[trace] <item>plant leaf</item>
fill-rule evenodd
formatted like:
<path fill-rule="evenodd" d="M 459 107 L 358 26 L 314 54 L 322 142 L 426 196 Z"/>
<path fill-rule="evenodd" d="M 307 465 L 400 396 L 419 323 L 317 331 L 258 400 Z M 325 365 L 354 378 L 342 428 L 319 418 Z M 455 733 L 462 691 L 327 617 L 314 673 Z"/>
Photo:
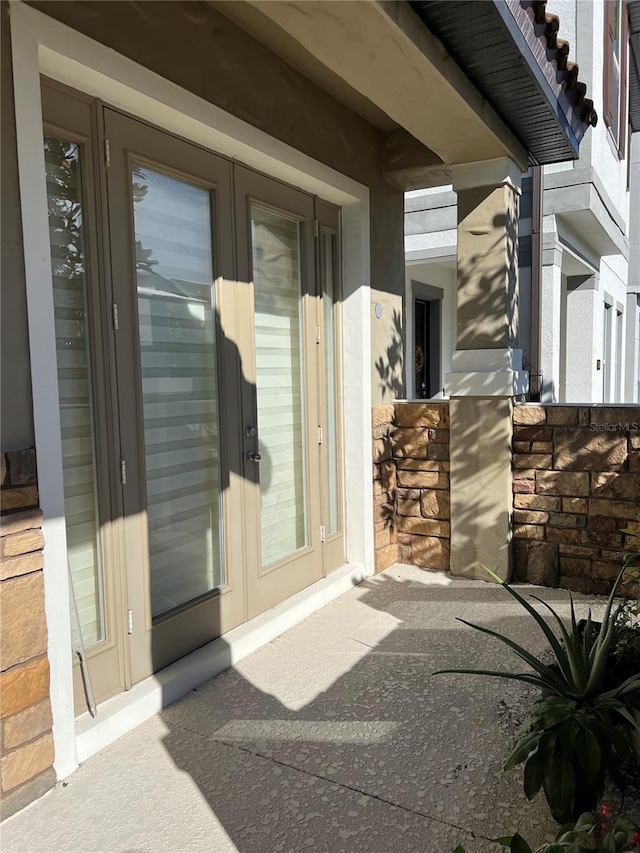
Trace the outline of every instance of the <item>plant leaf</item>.
<path fill-rule="evenodd" d="M 528 758 L 533 751 L 538 747 L 541 737 L 541 732 L 535 731 L 524 735 L 517 740 L 511 751 L 506 757 L 504 762 L 503 769 L 507 771 L 513 768 Z"/>
<path fill-rule="evenodd" d="M 630 712 L 626 707 L 621 704 L 611 709 L 616 713 L 621 716 L 631 725 L 633 729 L 638 730 L 640 729 L 640 723 Z"/>
<path fill-rule="evenodd" d="M 564 686 L 563 680 L 558 676 L 553 671 L 525 649 L 507 637 L 491 629 L 467 621 L 458 617 L 457 620 L 464 624 L 499 640 L 510 648 L 524 661 L 552 684 L 557 685 L 557 689 L 563 690 Z M 532 608 L 529 608 L 535 613 L 537 618 L 543 621 L 539 614 Z M 508 585 L 504 584 L 505 588 L 508 589 Z"/>
<path fill-rule="evenodd" d="M 602 725 L 602 729 L 613 747 L 617 759 L 616 764 L 622 762 L 630 754 L 630 739 L 627 733 L 627 727 L 618 727 L 611 725 Z M 611 764 L 609 768 L 611 771 Z"/>
<path fill-rule="evenodd" d="M 506 585 L 505 581 L 498 575 L 489 568 L 487 566 L 481 565 L 481 568 L 485 571 L 492 577 L 494 581 L 500 585 Z"/>
<path fill-rule="evenodd" d="M 640 674 L 634 675 L 625 680 L 622 684 L 612 690 L 602 694 L 598 698 L 601 700 L 616 699 L 622 696 L 640 689 Z"/>
<path fill-rule="evenodd" d="M 543 784 L 548 803 L 555 818 L 563 820 L 571 816 L 575 793 L 575 776 L 573 764 L 569 757 L 561 753 L 553 756 L 549 771 L 544 780 Z"/>
<path fill-rule="evenodd" d="M 591 609 L 589 609 L 586 624 L 584 635 L 584 648 L 585 660 L 591 660 L 591 654 L 594 644 L 592 614 Z"/>
<path fill-rule="evenodd" d="M 498 671 L 463 669 L 446 669 L 436 671 L 431 675 L 454 674 L 462 674 L 481 675 L 520 681 L 531 684 L 537 687 L 556 691 L 555 685 L 539 676 L 532 673 L 514 673 Z"/>
<path fill-rule="evenodd" d="M 576 832 L 586 832 L 591 830 L 596 824 L 593 814 L 589 812 L 584 812 L 578 819 L 575 824 L 573 828 Z"/>
<path fill-rule="evenodd" d="M 512 838 L 510 847 L 511 853 L 533 853 L 530 847 L 524 839 L 517 833 Z"/>
<path fill-rule="evenodd" d="M 537 596 L 531 596 L 553 614 L 552 615 L 556 621 L 560 629 L 564 645 L 557 641 L 552 646 L 553 651 L 557 661 L 564 673 L 566 678 L 576 684 L 581 668 L 576 656 L 576 651 L 574 642 L 566 629 L 562 620 L 554 609 L 545 601 Z"/>
<path fill-rule="evenodd" d="M 558 741 L 563 752 L 574 760 L 581 758 L 581 751 L 577 743 L 579 737 L 583 730 L 576 725 L 577 720 L 575 714 L 572 718 L 566 719 L 560 726 L 558 732 Z"/>
<path fill-rule="evenodd" d="M 594 695 L 601 689 L 607 667 L 611 645 L 614 637 L 614 633 L 613 629 L 614 619 L 607 622 L 603 621 L 603 626 L 594 645 L 593 655 L 593 659 L 589 676 L 584 692 L 584 697 L 590 697 Z"/>
<path fill-rule="evenodd" d="M 577 739 L 577 756 L 578 760 L 587 773 L 590 779 L 595 779 L 600 772 L 602 759 L 600 744 L 593 731 L 589 727 L 585 727 L 578 732 Z"/>
<path fill-rule="evenodd" d="M 486 570 L 494 579 L 497 579 L 510 595 L 516 599 L 521 605 L 534 619 L 544 634 L 557 657 L 558 650 L 562 653 L 557 637 L 542 616 L 530 603 L 507 583 L 505 583 L 486 567 L 481 567 Z M 559 618 L 553 609 L 550 605 L 546 605 L 554 614 L 559 621 Z"/>
<path fill-rule="evenodd" d="M 537 752 L 530 756 L 525 765 L 524 772 L 524 789 L 527 799 L 530 800 L 536 795 L 541 788 L 545 772 L 544 764 L 541 757 Z"/>

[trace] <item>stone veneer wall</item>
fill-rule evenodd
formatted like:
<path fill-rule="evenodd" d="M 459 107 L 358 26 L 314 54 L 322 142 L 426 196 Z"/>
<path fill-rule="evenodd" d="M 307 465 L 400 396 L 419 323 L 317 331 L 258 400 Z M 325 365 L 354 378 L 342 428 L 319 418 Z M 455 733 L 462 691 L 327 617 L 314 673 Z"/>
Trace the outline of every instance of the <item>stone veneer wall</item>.
<path fill-rule="evenodd" d="M 49 698 L 49 664 L 47 656 L 47 631 L 44 606 L 42 513 L 38 508 L 34 450 L 1 454 L 2 475 L 0 530 L 0 783 L 2 796 L 1 815 L 3 820 L 40 796 L 56 783 L 56 775 L 53 766 L 54 755 L 51 708 Z"/>
<path fill-rule="evenodd" d="M 373 409 L 373 437 L 376 571 L 380 571 L 397 561 L 428 568 L 448 571 L 450 550 L 449 453 L 449 403 L 428 401 L 424 403 L 401 402 Z"/>
<path fill-rule="evenodd" d="M 374 408 L 372 412 L 373 462 L 374 517 L 375 555 L 375 570 L 381 571 L 398 561 L 398 551 L 396 517 L 396 468 L 392 451 L 392 436 L 394 431 L 395 405 L 382 405 Z"/>
<path fill-rule="evenodd" d="M 640 529 L 640 407 L 523 405 L 515 407 L 513 419 L 514 563 L 516 579 L 548 586 L 557 586 L 581 592 L 607 594 L 621 567 L 624 550 L 634 547 L 634 539 L 619 532 L 621 528 Z"/>

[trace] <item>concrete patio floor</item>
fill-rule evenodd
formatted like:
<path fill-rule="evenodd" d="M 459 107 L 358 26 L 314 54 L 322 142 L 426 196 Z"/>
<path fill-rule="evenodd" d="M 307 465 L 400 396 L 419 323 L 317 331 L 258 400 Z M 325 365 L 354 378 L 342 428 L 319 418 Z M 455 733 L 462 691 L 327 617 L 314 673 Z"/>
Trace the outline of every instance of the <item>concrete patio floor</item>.
<path fill-rule="evenodd" d="M 540 842 L 555 831 L 542 797 L 528 804 L 522 791 L 520 770 L 504 774 L 500 765 L 532 695 L 530 688 L 509 682 L 471 676 L 429 676 L 442 667 L 518 667 L 502 646 L 455 621 L 457 615 L 501 630 L 537 651 L 544 645 L 535 627 L 511 598 L 496 585 L 461 580 L 407 566 L 396 566 L 355 588 L 218 677 L 207 682 L 88 761 L 71 778 L 1 826 L 2 853 L 148 853 L 192 851 L 196 853 L 302 853 L 309 850 L 337 853 L 451 853 L 459 842 L 471 853 L 499 850 L 486 839 L 517 829 L 532 842 Z M 566 613 L 568 596 L 561 590 L 535 590 Z M 579 597 L 582 612 L 588 599 Z"/>

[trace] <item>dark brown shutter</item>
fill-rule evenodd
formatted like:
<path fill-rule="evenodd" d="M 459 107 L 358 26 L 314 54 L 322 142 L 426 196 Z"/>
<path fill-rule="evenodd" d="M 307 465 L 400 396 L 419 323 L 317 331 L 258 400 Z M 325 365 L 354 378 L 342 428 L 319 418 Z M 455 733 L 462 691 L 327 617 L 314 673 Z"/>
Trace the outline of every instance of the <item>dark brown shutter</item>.
<path fill-rule="evenodd" d="M 614 76 L 613 57 L 614 28 L 615 24 L 615 5 L 618 0 L 605 0 L 604 5 L 604 54 L 603 107 L 603 114 L 606 125 L 611 128 L 613 121 L 613 113 L 612 92 Z"/>
<path fill-rule="evenodd" d="M 629 31 L 628 5 L 626 1 L 622 3 L 621 12 L 621 39 L 620 62 L 620 77 L 619 138 L 618 148 L 620 160 L 625 158 L 627 138 L 628 82 L 628 53 Z"/>

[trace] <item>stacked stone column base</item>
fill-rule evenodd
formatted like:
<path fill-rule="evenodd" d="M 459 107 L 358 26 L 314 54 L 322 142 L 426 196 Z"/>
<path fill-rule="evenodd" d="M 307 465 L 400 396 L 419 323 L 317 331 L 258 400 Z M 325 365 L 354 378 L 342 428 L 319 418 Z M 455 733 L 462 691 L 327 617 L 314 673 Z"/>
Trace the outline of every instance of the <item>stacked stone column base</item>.
<path fill-rule="evenodd" d="M 447 403 L 420 403 L 401 403 L 376 408 L 373 413 L 375 534 L 376 570 L 380 571 L 397 561 L 448 572 L 450 555 L 449 446 L 449 412 Z"/>
<path fill-rule="evenodd" d="M 1 796 L 0 815 L 5 819 L 50 789 L 56 781 L 49 686 L 49 663 L 47 655 L 47 630 L 44 601 L 42 513 L 36 506 L 38 498 L 35 476 L 35 459 L 32 451 L 3 454 L 2 514 L 0 520 L 0 781 Z"/>

